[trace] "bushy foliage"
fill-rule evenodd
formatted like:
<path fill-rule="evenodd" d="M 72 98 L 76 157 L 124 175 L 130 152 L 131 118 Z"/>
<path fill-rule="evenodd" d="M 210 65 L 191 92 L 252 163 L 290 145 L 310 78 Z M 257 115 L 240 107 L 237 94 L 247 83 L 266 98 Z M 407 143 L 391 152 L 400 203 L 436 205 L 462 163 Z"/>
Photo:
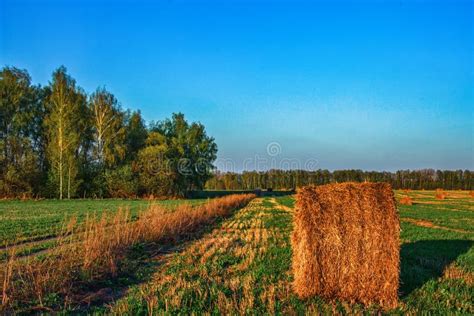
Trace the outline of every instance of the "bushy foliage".
<path fill-rule="evenodd" d="M 32 86 L 27 71 L 5 66 L 0 72 L 0 197 L 41 196 L 61 198 L 86 197 L 134 197 L 140 195 L 184 195 L 189 189 L 202 188 L 211 175 L 212 164 L 216 157 L 217 148 L 213 138 L 207 136 L 203 125 L 199 123 L 188 123 L 182 113 L 174 114 L 172 118 L 155 124 L 148 129 L 139 111 L 135 112 L 123 111 L 116 97 L 104 88 L 99 88 L 89 96 L 77 84 L 64 67 L 60 67 L 53 73 L 51 82 L 46 87 Z"/>
<path fill-rule="evenodd" d="M 173 193 L 173 182 L 176 177 L 172 171 L 168 160 L 167 159 L 169 149 L 165 142 L 165 137 L 157 132 L 151 132 L 148 136 L 145 147 L 139 151 L 137 163 L 139 170 L 140 187 L 146 195 L 161 196 L 165 196 Z"/>
<path fill-rule="evenodd" d="M 130 165 L 124 165 L 114 170 L 107 170 L 105 174 L 105 187 L 110 197 L 117 198 L 132 198 L 137 196 L 139 186 L 137 173 L 133 172 Z"/>
<path fill-rule="evenodd" d="M 41 127 L 41 120 L 44 112 L 42 108 L 40 100 L 43 96 L 41 89 L 31 85 L 31 79 L 26 71 L 15 68 L 5 67 L 0 73 L 0 196 L 8 197 L 30 195 L 36 193 L 41 167 L 41 158 L 43 154 Z"/>

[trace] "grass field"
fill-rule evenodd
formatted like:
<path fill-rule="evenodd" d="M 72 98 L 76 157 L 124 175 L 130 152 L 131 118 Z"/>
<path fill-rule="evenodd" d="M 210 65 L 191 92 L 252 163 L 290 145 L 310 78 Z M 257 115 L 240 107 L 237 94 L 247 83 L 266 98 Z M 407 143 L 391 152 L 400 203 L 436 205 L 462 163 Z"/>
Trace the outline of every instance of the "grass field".
<path fill-rule="evenodd" d="M 188 203 L 192 205 L 204 204 L 205 199 L 171 200 L 158 200 L 154 201 L 144 200 L 126 200 L 116 199 L 94 200 L 80 200 L 28 200 L 24 201 L 18 200 L 8 200 L 0 201 L 0 260 L 6 257 L 5 247 L 14 245 L 17 249 L 17 255 L 27 255 L 41 252 L 55 246 L 55 237 L 60 234 L 63 228 L 71 219 L 76 219 L 79 226 L 89 216 L 95 216 L 99 218 L 104 214 L 111 215 L 121 208 L 130 210 L 133 218 L 153 204 L 159 205 L 171 209 L 179 204 Z"/>
<path fill-rule="evenodd" d="M 103 212 L 110 213 L 116 212 L 120 208 L 125 208 L 130 210 L 135 217 L 139 212 L 144 210 L 151 204 L 157 204 L 168 207 L 172 207 L 182 203 L 186 203 L 197 204 L 205 202 L 205 200 L 168 200 L 159 201 L 137 200 L 106 199 L 104 200 L 41 200 L 37 201 L 29 200 L 24 201 L 16 200 L 10 200 L 0 201 L 0 245 L 17 241 L 26 241 L 40 239 L 57 235 L 64 224 L 71 218 L 76 218 L 78 222 L 83 221 L 87 215 L 101 217 Z"/>
<path fill-rule="evenodd" d="M 215 223 L 195 239 L 167 251 L 152 255 L 136 248 L 137 264 L 133 274 L 122 278 L 118 281 L 97 285 L 97 293 L 92 293 L 92 304 L 75 310 L 79 312 L 113 313 L 120 314 L 206 313 L 259 314 L 333 312 L 351 313 L 364 311 L 375 312 L 379 310 L 377 306 L 366 307 L 345 302 L 328 302 L 316 297 L 302 301 L 292 293 L 291 252 L 290 239 L 294 201 L 293 196 L 257 198 L 229 218 Z M 399 191 L 395 193 L 398 199 L 407 194 L 413 199 L 414 205 L 399 205 L 401 221 L 401 282 L 399 307 L 391 312 L 399 314 L 429 311 L 438 314 L 455 313 L 474 314 L 474 199 L 466 192 L 449 192 L 446 200 L 435 200 L 433 191 L 412 191 L 407 193 Z M 56 201 L 24 202 L 2 202 L 2 213 L 13 224 L 20 212 L 34 212 L 42 209 L 34 204 L 44 206 L 39 216 L 34 218 L 52 222 L 59 219 L 74 208 L 83 216 L 89 211 L 118 207 L 124 202 L 135 212 L 148 205 L 148 201 L 103 201 L 77 201 L 61 204 Z M 25 235 L 33 237 L 37 234 L 18 224 Z M 158 202 L 172 205 L 177 201 Z M 28 205 L 29 209 L 21 209 L 21 205 Z"/>

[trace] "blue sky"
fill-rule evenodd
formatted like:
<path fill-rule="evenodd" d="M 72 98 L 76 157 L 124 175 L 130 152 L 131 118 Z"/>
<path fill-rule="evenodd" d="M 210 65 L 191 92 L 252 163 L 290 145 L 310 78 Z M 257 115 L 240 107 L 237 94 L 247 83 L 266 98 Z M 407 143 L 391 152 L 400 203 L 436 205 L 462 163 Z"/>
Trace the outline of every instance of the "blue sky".
<path fill-rule="evenodd" d="M 91 92 L 98 86 L 104 85 L 117 96 L 124 108 L 140 109 L 146 121 L 163 119 L 178 111 L 185 113 L 188 119 L 202 122 L 218 144 L 221 167 L 232 161 L 235 170 L 281 166 L 281 161 L 290 161 L 303 167 L 311 160 L 311 168 L 385 170 L 428 168 L 455 169 L 474 169 L 474 8 L 473 1 L 334 1 L 55 1 L 0 0 L 0 65 L 11 65 L 28 69 L 35 83 L 47 84 L 54 69 L 63 64 L 86 91 Z M 278 155 L 268 155 L 267 148 L 272 141 L 278 143 Z M 264 162 L 247 164 L 249 160 Z"/>

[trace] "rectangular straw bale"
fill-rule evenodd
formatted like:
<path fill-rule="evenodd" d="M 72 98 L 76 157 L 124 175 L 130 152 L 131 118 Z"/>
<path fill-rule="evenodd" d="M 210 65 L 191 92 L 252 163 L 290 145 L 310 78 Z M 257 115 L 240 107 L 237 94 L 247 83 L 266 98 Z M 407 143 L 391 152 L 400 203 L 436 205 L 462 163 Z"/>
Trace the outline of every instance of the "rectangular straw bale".
<path fill-rule="evenodd" d="M 408 196 L 405 196 L 400 199 L 400 204 L 405 205 L 411 205 L 413 204 L 413 200 Z"/>
<path fill-rule="evenodd" d="M 444 200 L 447 196 L 447 193 L 442 189 L 436 189 L 435 198 L 440 200 Z"/>
<path fill-rule="evenodd" d="M 384 308 L 396 307 L 398 298 L 400 249 L 399 240 L 400 223 L 391 186 L 385 183 L 342 183 L 319 186 L 309 186 L 298 190 L 294 222 L 294 230 L 292 236 L 292 246 L 293 250 L 292 265 L 294 276 L 294 291 L 302 298 L 316 295 L 329 299 L 338 299 L 366 304 L 378 303 Z"/>

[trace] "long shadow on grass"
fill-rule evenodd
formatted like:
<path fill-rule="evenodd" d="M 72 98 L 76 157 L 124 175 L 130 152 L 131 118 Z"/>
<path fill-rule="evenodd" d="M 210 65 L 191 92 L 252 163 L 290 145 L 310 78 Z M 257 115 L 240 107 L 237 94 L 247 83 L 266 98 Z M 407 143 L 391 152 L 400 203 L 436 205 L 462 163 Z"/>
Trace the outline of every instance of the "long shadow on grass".
<path fill-rule="evenodd" d="M 432 279 L 436 279 L 442 275 L 445 268 L 454 261 L 461 255 L 467 252 L 474 244 L 474 242 L 469 240 L 426 240 L 403 244 L 401 248 L 401 282 L 400 289 L 402 298 L 407 296 L 416 289 L 421 287 L 427 282 Z"/>

